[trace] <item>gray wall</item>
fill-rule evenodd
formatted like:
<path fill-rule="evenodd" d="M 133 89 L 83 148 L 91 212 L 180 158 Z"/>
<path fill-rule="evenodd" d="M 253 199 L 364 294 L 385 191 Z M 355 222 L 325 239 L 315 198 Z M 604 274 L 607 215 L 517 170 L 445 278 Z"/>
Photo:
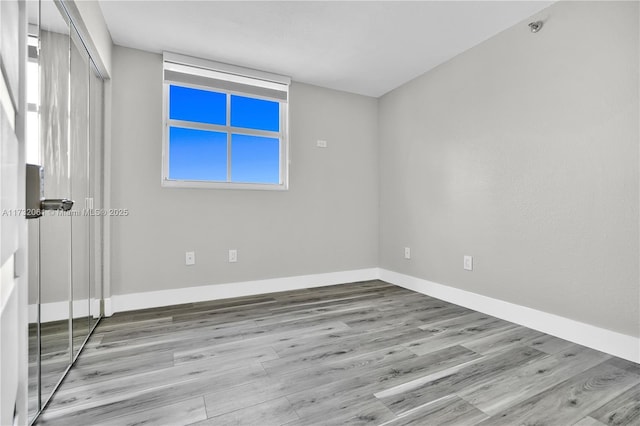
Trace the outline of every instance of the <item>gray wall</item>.
<path fill-rule="evenodd" d="M 639 31 L 637 2 L 560 2 L 538 14 L 548 19 L 541 33 L 531 34 L 525 21 L 382 97 L 380 101 L 380 261 L 381 267 L 639 337 L 639 174 L 639 105 L 638 93 Z M 474 272 L 463 271 L 464 254 L 474 255 Z M 403 246 L 412 247 L 412 260 L 403 260 Z"/>
<path fill-rule="evenodd" d="M 161 188 L 162 116 L 162 57 L 158 55 L 116 46 L 112 58 L 112 108 L 111 207 L 129 209 L 131 213 L 127 218 L 111 217 L 111 294 L 121 294 L 241 281 L 375 267 L 378 262 L 377 99 L 294 83 L 291 88 L 290 141 L 290 188 L 287 192 Z M 185 253 L 188 249 L 196 252 L 196 266 L 185 266 Z M 229 264 L 227 258 L 230 247 L 238 250 L 239 263 Z M 316 147 L 316 139 L 328 140 L 329 148 L 322 149 Z"/>

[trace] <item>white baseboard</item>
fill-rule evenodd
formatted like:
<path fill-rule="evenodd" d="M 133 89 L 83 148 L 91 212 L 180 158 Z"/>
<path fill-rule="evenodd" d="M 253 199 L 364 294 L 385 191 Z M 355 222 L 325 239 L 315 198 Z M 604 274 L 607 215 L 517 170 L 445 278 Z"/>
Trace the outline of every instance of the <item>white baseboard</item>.
<path fill-rule="evenodd" d="M 380 269 L 380 279 L 386 282 L 493 316 L 518 324 L 622 358 L 635 362 L 640 364 L 640 338 L 627 335 L 541 311 L 470 292 L 384 269 Z"/>
<path fill-rule="evenodd" d="M 549 313 L 403 274 L 380 268 L 370 268 L 358 270 L 221 284 L 120 295 L 114 295 L 104 300 L 105 316 L 110 316 L 114 313 L 142 309 L 262 294 L 379 279 L 389 283 L 521 325 L 638 363 L 640 363 L 640 338 L 630 336 Z"/>
<path fill-rule="evenodd" d="M 56 321 L 69 319 L 69 301 L 58 302 L 44 303 L 40 305 L 41 323 Z M 85 299 L 73 301 L 73 317 L 75 318 L 86 317 L 89 313 L 88 305 L 89 301 Z M 29 307 L 29 322 L 33 323 L 37 321 L 37 304 L 31 304 Z M 99 310 L 99 300 L 94 299 L 93 302 L 95 304 L 93 312 L 98 314 Z"/>
<path fill-rule="evenodd" d="M 104 314 L 107 318 L 108 317 L 112 316 L 114 312 L 113 309 L 112 300 L 110 297 L 104 299 Z"/>
<path fill-rule="evenodd" d="M 119 295 L 112 295 L 111 298 L 105 299 L 105 315 L 110 316 L 114 313 L 119 312 L 180 304 L 247 296 L 302 289 L 378 279 L 379 273 L 378 268 L 363 269 L 319 274 L 250 281 L 200 286 L 176 289 Z"/>

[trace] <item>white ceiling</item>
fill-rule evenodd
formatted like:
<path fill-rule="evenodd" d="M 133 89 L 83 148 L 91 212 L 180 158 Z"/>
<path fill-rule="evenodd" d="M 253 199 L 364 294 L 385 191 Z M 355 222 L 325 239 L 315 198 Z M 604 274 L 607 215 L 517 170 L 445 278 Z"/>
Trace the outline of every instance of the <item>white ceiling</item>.
<path fill-rule="evenodd" d="M 297 81 L 355 93 L 378 97 L 550 5 L 552 1 L 379 1 L 365 2 L 311 1 L 285 2 L 152 1 L 101 0 L 100 4 L 114 42 L 119 45 L 155 52 L 170 51 L 286 75 Z"/>

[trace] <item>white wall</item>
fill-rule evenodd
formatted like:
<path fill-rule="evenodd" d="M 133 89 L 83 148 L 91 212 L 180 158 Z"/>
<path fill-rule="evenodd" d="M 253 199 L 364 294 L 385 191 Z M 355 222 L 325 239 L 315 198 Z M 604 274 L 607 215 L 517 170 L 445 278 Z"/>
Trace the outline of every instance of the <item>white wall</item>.
<path fill-rule="evenodd" d="M 531 19 L 513 27 L 384 96 L 379 103 L 380 164 L 380 267 L 554 314 L 632 336 L 640 336 L 639 239 L 639 107 L 639 31 L 637 2 L 559 2 L 537 15 L 547 21 L 541 32 L 532 35 L 526 25 Z M 474 272 L 463 271 L 463 255 L 474 255 Z M 402 259 L 404 246 L 412 247 L 412 260 Z"/>
<path fill-rule="evenodd" d="M 377 99 L 295 83 L 291 86 L 290 115 L 290 189 L 286 191 L 260 191 L 161 188 L 162 116 L 162 59 L 160 55 L 116 46 L 113 53 L 111 152 L 111 208 L 128 208 L 132 214 L 125 218 L 111 217 L 111 294 L 115 295 L 262 279 L 350 270 L 373 267 L 378 264 Z M 196 266 L 185 266 L 185 251 L 196 251 Z M 238 249 L 239 263 L 227 263 L 227 250 Z M 322 149 L 316 147 L 316 139 L 328 140 L 329 148 Z"/>

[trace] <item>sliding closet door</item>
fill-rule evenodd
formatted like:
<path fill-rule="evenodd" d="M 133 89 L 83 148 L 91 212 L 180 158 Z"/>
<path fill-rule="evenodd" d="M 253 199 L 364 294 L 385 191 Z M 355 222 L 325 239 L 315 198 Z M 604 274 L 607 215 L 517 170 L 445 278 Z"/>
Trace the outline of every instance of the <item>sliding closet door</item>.
<path fill-rule="evenodd" d="M 39 69 L 40 73 L 40 95 L 39 116 L 41 149 L 40 156 L 41 164 L 44 168 L 44 196 L 48 199 L 71 198 L 69 127 L 69 97 L 70 79 L 69 50 L 70 46 L 69 23 L 59 12 L 53 1 L 42 0 L 41 4 Z M 70 216 L 60 211 L 47 211 L 39 220 L 39 237 L 38 247 L 39 261 L 40 361 L 40 373 L 41 403 L 45 403 L 69 366 L 72 358 L 70 320 L 71 282 L 71 237 L 72 225 Z"/>
<path fill-rule="evenodd" d="M 31 84 L 30 92 L 28 125 L 29 131 L 27 151 L 30 164 L 42 165 L 44 172 L 44 205 L 54 210 L 44 210 L 42 217 L 29 220 L 30 308 L 30 373 L 29 380 L 30 413 L 35 416 L 45 405 L 77 357 L 101 315 L 101 217 L 95 209 L 101 207 L 102 145 L 103 83 L 63 4 L 52 0 L 41 0 L 37 13 L 30 15 L 30 28 L 33 34 L 29 51 L 30 71 L 36 82 Z M 68 206 L 73 201 L 70 211 L 62 211 L 61 206 Z"/>
<path fill-rule="evenodd" d="M 27 224 L 28 228 L 28 268 L 29 286 L 28 293 L 29 315 L 28 378 L 28 418 L 32 419 L 39 409 L 41 403 L 40 399 L 39 380 L 40 332 L 39 323 L 39 230 L 39 220 L 28 220 Z M 41 164 L 40 153 L 39 111 L 40 99 L 39 90 L 38 37 L 34 30 L 29 36 L 28 40 L 29 44 L 27 70 L 27 99 L 26 162 L 30 164 Z M 37 15 L 30 23 L 37 28 Z"/>
<path fill-rule="evenodd" d="M 90 106 L 89 87 L 90 71 L 88 54 L 72 24 L 70 32 L 71 37 L 70 52 L 70 146 L 70 168 L 71 198 L 75 202 L 70 214 L 71 225 L 72 311 L 73 354 L 76 356 L 89 334 L 90 328 L 90 321 L 91 253 L 91 240 L 90 217 L 91 200 L 90 157 L 89 112 Z"/>

